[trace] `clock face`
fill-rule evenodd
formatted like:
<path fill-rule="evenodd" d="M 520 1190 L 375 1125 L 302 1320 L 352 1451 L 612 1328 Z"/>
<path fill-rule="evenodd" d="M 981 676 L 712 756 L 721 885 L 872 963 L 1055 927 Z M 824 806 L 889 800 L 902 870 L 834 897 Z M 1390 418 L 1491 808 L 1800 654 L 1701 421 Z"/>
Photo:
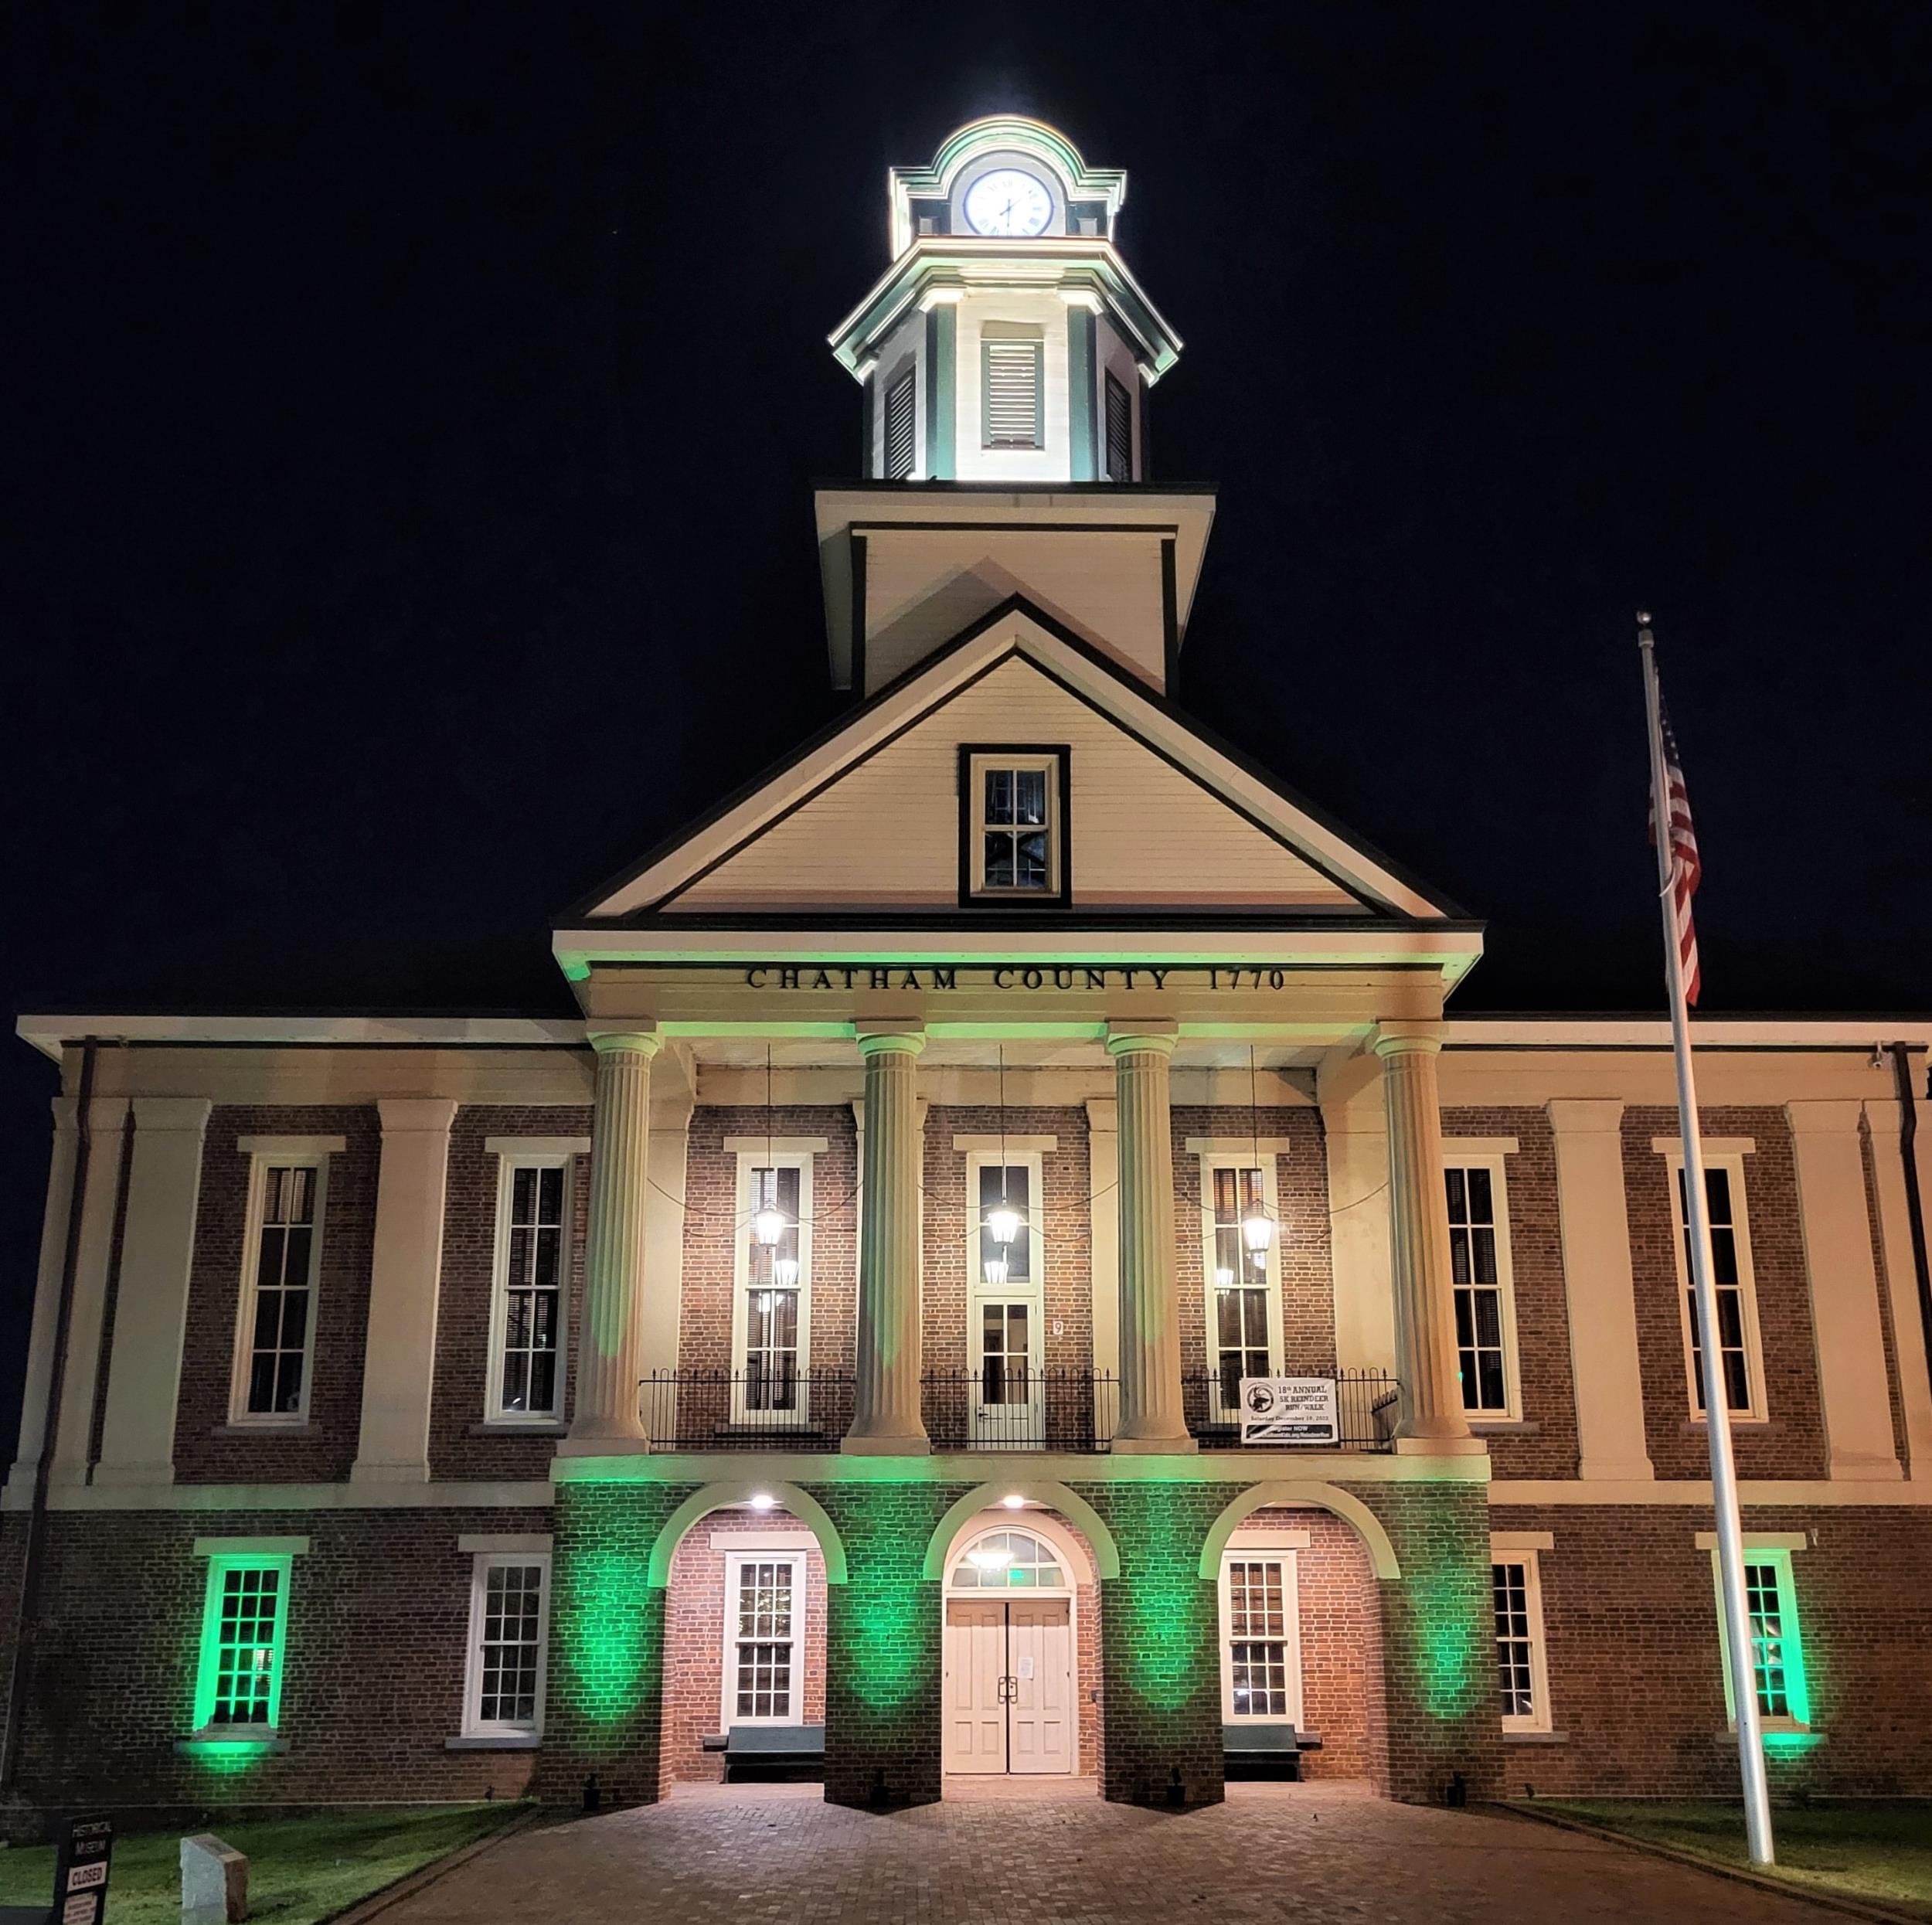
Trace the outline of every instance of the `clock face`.
<path fill-rule="evenodd" d="M 1007 168 L 988 173 L 974 182 L 965 195 L 964 209 L 968 223 L 980 235 L 1031 236 L 1043 233 L 1051 218 L 1053 202 L 1046 188 L 1032 175 Z"/>

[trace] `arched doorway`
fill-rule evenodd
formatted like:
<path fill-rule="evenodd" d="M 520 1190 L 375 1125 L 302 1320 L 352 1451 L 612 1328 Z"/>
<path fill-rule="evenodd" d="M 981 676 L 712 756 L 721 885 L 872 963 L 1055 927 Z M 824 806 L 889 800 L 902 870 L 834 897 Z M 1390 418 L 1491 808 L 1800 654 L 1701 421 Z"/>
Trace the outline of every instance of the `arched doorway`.
<path fill-rule="evenodd" d="M 1039 1513 L 982 1515 L 962 1531 L 946 1564 L 942 1607 L 944 1613 L 943 1762 L 945 1772 L 961 1777 L 1070 1776 L 1079 1770 L 1080 1745 L 1077 1682 L 1078 1590 L 1092 1576 L 1072 1535 Z"/>

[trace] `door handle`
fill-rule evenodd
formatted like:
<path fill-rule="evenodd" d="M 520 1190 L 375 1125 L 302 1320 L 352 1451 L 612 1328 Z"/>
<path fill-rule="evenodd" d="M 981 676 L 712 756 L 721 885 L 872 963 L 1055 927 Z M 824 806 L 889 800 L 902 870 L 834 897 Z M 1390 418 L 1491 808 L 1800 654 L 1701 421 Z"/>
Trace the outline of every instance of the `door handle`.
<path fill-rule="evenodd" d="M 1001 1676 L 998 1682 L 998 1701 L 1003 1703 L 1015 1702 L 1019 1695 L 1017 1688 L 1019 1679 L 1015 1676 L 1009 1675 Z"/>

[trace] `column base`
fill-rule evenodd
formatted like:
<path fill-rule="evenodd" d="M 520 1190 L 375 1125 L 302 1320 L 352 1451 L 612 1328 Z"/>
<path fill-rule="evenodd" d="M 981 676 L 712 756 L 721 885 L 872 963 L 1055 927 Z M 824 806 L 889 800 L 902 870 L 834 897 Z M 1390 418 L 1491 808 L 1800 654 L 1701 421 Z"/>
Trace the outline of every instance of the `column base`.
<path fill-rule="evenodd" d="M 1396 1454 L 1452 1457 L 1488 1455 L 1488 1444 L 1485 1438 L 1465 1433 L 1459 1436 L 1454 1435 L 1436 1437 L 1421 1436 L 1400 1436 L 1393 1440 Z"/>
<path fill-rule="evenodd" d="M 103 1460 L 96 1464 L 92 1481 L 94 1486 L 157 1487 L 172 1485 L 175 1481 L 175 1468 L 172 1461 L 157 1463 L 115 1462 Z"/>
<path fill-rule="evenodd" d="M 1198 1444 L 1192 1436 L 1185 1434 L 1176 1437 L 1127 1437 L 1117 1434 L 1111 1441 L 1109 1449 L 1114 1455 L 1190 1455 L 1198 1453 Z"/>
<path fill-rule="evenodd" d="M 1828 1464 L 1828 1475 L 1834 1481 L 1900 1481 L 1904 1480 L 1904 1470 L 1896 1457 L 1884 1457 L 1867 1454 L 1833 1454 Z"/>
<path fill-rule="evenodd" d="M 884 1456 L 930 1456 L 933 1451 L 930 1439 L 923 1432 L 895 1435 L 850 1434 L 841 1443 L 841 1453 L 845 1454 Z"/>
<path fill-rule="evenodd" d="M 403 1486 L 426 1485 L 430 1481 L 427 1461 L 386 1462 L 358 1460 L 352 1466 L 349 1479 L 352 1485 L 367 1486 Z"/>
<path fill-rule="evenodd" d="M 1587 1457 L 1580 1459 L 1577 1476 L 1579 1481 L 1627 1482 L 1654 1481 L 1655 1475 L 1654 1466 L 1647 1456 L 1625 1461 Z"/>

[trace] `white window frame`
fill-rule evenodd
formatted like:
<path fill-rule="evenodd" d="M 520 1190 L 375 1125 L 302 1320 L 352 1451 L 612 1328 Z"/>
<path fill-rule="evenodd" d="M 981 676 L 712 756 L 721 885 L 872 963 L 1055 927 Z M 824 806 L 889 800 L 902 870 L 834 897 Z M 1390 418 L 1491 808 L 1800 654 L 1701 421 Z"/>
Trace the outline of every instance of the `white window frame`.
<path fill-rule="evenodd" d="M 1267 1345 L 1271 1373 L 1279 1376 L 1284 1372 L 1284 1321 L 1281 1274 L 1281 1250 L 1286 1229 L 1280 1211 L 1277 1165 L 1280 1147 L 1267 1139 L 1260 1144 L 1258 1160 L 1253 1144 L 1230 1150 L 1216 1146 L 1198 1150 L 1204 1319 L 1204 1357 L 1218 1417 L 1237 1417 L 1237 1408 L 1219 1402 L 1219 1351 L 1216 1265 L 1213 1177 L 1217 1170 L 1260 1168 L 1262 1206 L 1273 1227 L 1265 1257 Z"/>
<path fill-rule="evenodd" d="M 1502 1713 L 1500 1723 L 1505 1733 L 1547 1733 L 1553 1729 L 1553 1723 L 1540 1578 L 1539 1553 L 1554 1544 L 1551 1533 L 1503 1533 L 1492 1534 L 1490 1546 L 1492 1565 L 1517 1565 L 1523 1570 L 1525 1608 L 1530 1660 L 1532 1709 L 1529 1714 Z M 1494 1607 L 1494 1576 L 1492 1572 L 1492 1611 Z"/>
<path fill-rule="evenodd" d="M 1236 1536 L 1224 1548 L 1217 1584 L 1219 1662 L 1223 1723 L 1285 1723 L 1302 1729 L 1305 1706 L 1299 1618 L 1299 1555 L 1308 1548 L 1311 1534 L 1304 1530 L 1273 1530 Z M 1236 1712 L 1233 1702 L 1231 1597 L 1229 1569 L 1233 1563 L 1280 1562 L 1283 1566 L 1284 1669 L 1290 1703 L 1287 1712 L 1259 1716 Z"/>
<path fill-rule="evenodd" d="M 569 1315 L 574 1216 L 574 1161 L 572 1151 L 498 1149 L 498 1183 L 492 1268 L 489 1343 L 484 1420 L 493 1426 L 552 1430 L 561 1421 L 564 1409 L 570 1343 Z M 515 1172 L 524 1169 L 562 1169 L 561 1236 L 556 1362 L 552 1406 L 545 1412 L 507 1410 L 502 1403 L 504 1351 L 507 1322 L 508 1271 Z"/>
<path fill-rule="evenodd" d="M 719 1729 L 728 1731 L 735 1726 L 779 1727 L 804 1724 L 808 1618 L 808 1554 L 804 1549 L 731 1549 L 725 1560 Z M 787 1716 L 741 1716 L 736 1712 L 739 1601 L 743 1567 L 760 1563 L 787 1564 L 791 1570 L 791 1709 Z"/>
<path fill-rule="evenodd" d="M 232 1360 L 229 1422 L 234 1427 L 300 1429 L 308 1423 L 321 1305 L 321 1258 L 326 1238 L 331 1154 L 337 1144 L 305 1139 L 286 1148 L 276 1147 L 272 1139 L 254 1139 L 243 1143 L 250 1160 L 236 1326 Z M 270 1168 L 308 1168 L 315 1172 L 315 1195 L 309 1261 L 308 1299 L 299 1408 L 293 1412 L 251 1412 L 247 1406 L 253 1359 L 257 1274 L 266 1204 L 267 1175 Z"/>
<path fill-rule="evenodd" d="M 1745 1158 L 1756 1151 L 1754 1140 L 1706 1140 L 1702 1147 L 1705 1169 L 1723 1168 L 1729 1178 L 1750 1403 L 1747 1407 L 1729 1411 L 1731 1423 L 1762 1423 L 1768 1420 L 1768 1409 L 1755 1281 Z M 1692 1280 L 1686 1259 L 1686 1234 L 1680 1191 L 1684 1158 L 1679 1138 L 1657 1138 L 1652 1146 L 1665 1163 L 1688 1411 L 1692 1423 L 1709 1420 L 1699 1406 L 1690 1304 Z"/>
<path fill-rule="evenodd" d="M 550 1600 L 551 1553 L 546 1549 L 509 1549 L 477 1552 L 473 1557 L 464 1692 L 463 1736 L 540 1740 L 545 1720 Z M 480 1714 L 483 1674 L 482 1648 L 486 1618 L 488 1573 L 495 1568 L 540 1566 L 535 1717 L 529 1725 L 507 1720 L 485 1720 Z"/>
<path fill-rule="evenodd" d="M 1812 1730 L 1803 1630 L 1794 1584 L 1793 1555 L 1808 1545 L 1804 1533 L 1744 1532 L 1743 1547 L 1744 1563 L 1772 1566 L 1777 1570 L 1781 1612 L 1785 1627 L 1781 1634 L 1787 1654 L 1785 1665 L 1787 1698 L 1794 1709 L 1790 1715 L 1760 1714 L 1760 1728 L 1767 1733 L 1803 1734 Z M 1727 1723 L 1731 1731 L 1736 1732 L 1736 1709 L 1716 1533 L 1698 1532 L 1695 1541 L 1699 1549 L 1707 1552 L 1710 1563 Z"/>
<path fill-rule="evenodd" d="M 731 1355 L 732 1421 L 756 1423 L 760 1428 L 806 1427 L 809 1423 L 812 1282 L 813 1168 L 815 1155 L 827 1148 L 827 1140 L 779 1137 L 770 1140 L 731 1138 L 726 1144 L 737 1157 L 734 1194 Z M 744 1399 L 749 1332 L 750 1267 L 753 1171 L 760 1168 L 796 1169 L 799 1173 L 798 1320 L 798 1392 L 796 1410 L 788 1412 L 747 1409 Z"/>
<path fill-rule="evenodd" d="M 1523 1407 L 1514 1292 L 1507 1158 L 1519 1148 L 1515 1139 L 1444 1139 L 1442 1147 L 1445 1204 L 1447 1172 L 1453 1169 L 1482 1168 L 1490 1176 L 1495 1239 L 1498 1302 L 1503 1357 L 1505 1405 L 1499 1410 L 1463 1406 L 1463 1414 L 1472 1427 L 1522 1421 Z M 1452 1315 L 1451 1342 L 1455 1337 Z"/>
<path fill-rule="evenodd" d="M 1016 747 L 1010 750 L 993 747 L 970 751 L 967 759 L 971 794 L 964 799 L 970 823 L 968 859 L 970 893 L 975 900 L 1057 903 L 1068 896 L 1068 879 L 1065 874 L 1066 838 L 1062 793 L 1067 753 L 1063 749 Z M 987 883 L 985 872 L 985 838 L 988 832 L 1012 825 L 988 825 L 986 818 L 986 774 L 991 770 L 1042 771 L 1045 777 L 1048 878 L 1043 889 Z"/>

